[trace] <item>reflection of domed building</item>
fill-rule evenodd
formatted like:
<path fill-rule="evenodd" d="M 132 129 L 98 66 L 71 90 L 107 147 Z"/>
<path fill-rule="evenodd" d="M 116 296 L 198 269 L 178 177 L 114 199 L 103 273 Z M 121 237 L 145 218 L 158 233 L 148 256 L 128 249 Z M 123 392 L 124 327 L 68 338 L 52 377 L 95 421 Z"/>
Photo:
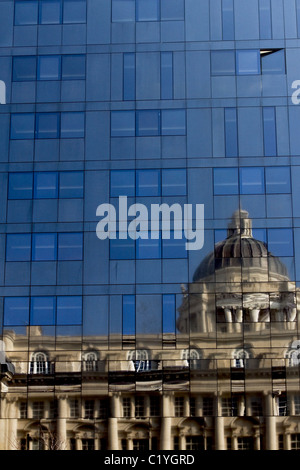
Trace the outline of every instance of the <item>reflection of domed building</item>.
<path fill-rule="evenodd" d="M 280 260 L 268 252 L 265 244 L 253 238 L 251 222 L 246 211 L 237 211 L 233 216 L 226 240 L 216 244 L 214 252 L 208 255 L 196 269 L 192 283 L 184 289 L 177 322 L 178 334 L 150 335 L 137 339 L 128 335 L 121 343 L 118 337 L 110 339 L 110 346 L 106 337 L 90 336 L 83 339 L 84 351 L 80 350 L 81 339 L 74 336 L 63 338 L 54 345 L 54 338 L 40 327 L 27 327 L 27 331 L 7 330 L 3 336 L 5 351 L 1 356 L 1 448 L 24 448 L 99 449 L 172 450 L 231 449 L 283 449 L 300 448 L 300 398 L 299 383 L 300 345 L 297 334 L 298 322 L 295 284 L 289 280 L 286 268 Z M 27 354 L 27 334 L 31 337 L 29 358 Z"/>

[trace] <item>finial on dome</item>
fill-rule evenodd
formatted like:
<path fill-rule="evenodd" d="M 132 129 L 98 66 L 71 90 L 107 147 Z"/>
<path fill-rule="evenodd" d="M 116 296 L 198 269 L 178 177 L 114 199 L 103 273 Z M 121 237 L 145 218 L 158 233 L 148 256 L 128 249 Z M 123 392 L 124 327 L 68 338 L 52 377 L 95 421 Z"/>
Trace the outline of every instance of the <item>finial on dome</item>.
<path fill-rule="evenodd" d="M 240 207 L 240 208 L 233 213 L 232 219 L 228 226 L 228 237 L 239 234 L 240 236 L 247 237 L 252 237 L 252 221 L 249 217 L 249 213 L 245 210 Z"/>

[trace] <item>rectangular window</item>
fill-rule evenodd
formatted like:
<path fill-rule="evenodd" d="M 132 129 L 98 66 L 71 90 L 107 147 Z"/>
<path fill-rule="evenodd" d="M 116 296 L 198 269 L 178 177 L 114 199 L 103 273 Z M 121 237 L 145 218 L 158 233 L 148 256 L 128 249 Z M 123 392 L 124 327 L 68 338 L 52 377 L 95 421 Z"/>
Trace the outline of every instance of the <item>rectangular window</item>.
<path fill-rule="evenodd" d="M 110 193 L 111 197 L 118 197 L 122 195 L 125 196 L 135 196 L 135 170 L 112 170 L 110 174 Z"/>
<path fill-rule="evenodd" d="M 136 258 L 139 259 L 159 259 L 161 256 L 161 240 L 159 239 L 143 238 L 139 238 L 137 239 L 136 248 Z"/>
<path fill-rule="evenodd" d="M 37 24 L 38 20 L 38 2 L 33 0 L 29 0 L 25 1 L 15 1 L 15 13 L 14 24 L 18 26 L 29 25 L 33 25 Z"/>
<path fill-rule="evenodd" d="M 125 397 L 122 399 L 123 417 L 126 418 L 130 418 L 131 416 L 131 399 L 129 397 Z"/>
<path fill-rule="evenodd" d="M 162 196 L 185 196 L 187 193 L 187 177 L 185 169 L 162 169 Z"/>
<path fill-rule="evenodd" d="M 61 76 L 61 57 L 54 55 L 49 55 L 45 56 L 38 56 L 37 77 L 38 80 L 60 80 Z"/>
<path fill-rule="evenodd" d="M 187 258 L 187 251 L 185 247 L 186 240 L 183 232 L 179 231 L 171 230 L 170 233 L 166 232 L 166 238 L 164 239 L 162 240 L 162 257 L 165 259 L 174 259 Z M 164 233 L 161 235 L 164 237 Z"/>
<path fill-rule="evenodd" d="M 135 80 L 136 74 L 135 57 L 135 53 L 124 53 L 123 58 L 123 100 L 135 100 L 136 93 Z"/>
<path fill-rule="evenodd" d="M 213 406 L 214 402 L 212 397 L 203 397 L 203 416 L 213 416 L 214 414 L 214 408 Z"/>
<path fill-rule="evenodd" d="M 8 234 L 6 237 L 6 261 L 31 261 L 31 234 Z"/>
<path fill-rule="evenodd" d="M 156 110 L 145 110 L 141 111 L 136 111 L 136 132 L 137 136 L 156 136 L 160 135 L 160 112 Z"/>
<path fill-rule="evenodd" d="M 264 152 L 265 156 L 277 156 L 277 145 L 276 128 L 276 124 L 275 107 L 263 107 L 263 123 L 264 145 Z"/>
<path fill-rule="evenodd" d="M 268 246 L 269 250 L 273 255 L 278 256 L 293 256 L 294 252 L 293 245 L 293 230 L 289 228 L 281 228 L 275 229 L 268 229 L 267 233 L 268 237 Z"/>
<path fill-rule="evenodd" d="M 28 326 L 29 322 L 29 297 L 8 297 L 4 299 L 4 326 L 20 325 L 21 326 Z"/>
<path fill-rule="evenodd" d="M 221 195 L 238 194 L 239 190 L 238 177 L 238 168 L 214 168 L 214 195 Z"/>
<path fill-rule="evenodd" d="M 36 57 L 32 56 L 24 56 L 18 57 L 13 57 L 13 81 L 31 81 L 36 80 L 36 73 L 37 68 L 36 63 Z"/>
<path fill-rule="evenodd" d="M 82 260 L 83 254 L 83 233 L 59 233 L 58 236 L 58 260 Z"/>
<path fill-rule="evenodd" d="M 175 21 L 184 20 L 184 0 L 161 0 L 161 19 L 162 21 L 166 20 L 170 20 Z"/>
<path fill-rule="evenodd" d="M 186 135 L 186 115 L 185 110 L 181 109 L 173 110 L 162 110 L 161 115 L 161 135 Z"/>
<path fill-rule="evenodd" d="M 270 0 L 260 0 L 259 3 L 259 17 L 260 35 L 260 39 L 271 39 L 272 35 L 271 20 L 271 7 Z"/>
<path fill-rule="evenodd" d="M 33 174 L 29 172 L 23 173 L 10 173 L 9 176 L 8 195 L 8 199 L 31 199 L 33 191 Z"/>
<path fill-rule="evenodd" d="M 143 417 L 145 416 L 144 403 L 144 397 L 142 396 L 136 396 L 135 399 L 135 417 L 138 418 Z"/>
<path fill-rule="evenodd" d="M 234 9 L 233 0 L 222 0 L 222 20 L 223 36 L 223 40 L 234 40 Z"/>
<path fill-rule="evenodd" d="M 173 99 L 173 52 L 162 52 L 161 55 L 161 99 Z"/>
<path fill-rule="evenodd" d="M 161 181 L 160 170 L 136 170 L 136 196 L 159 196 L 161 192 Z"/>
<path fill-rule="evenodd" d="M 77 399 L 70 399 L 69 403 L 70 415 L 71 418 L 78 418 L 79 416 L 79 400 Z"/>
<path fill-rule="evenodd" d="M 59 198 L 83 198 L 84 186 L 84 173 L 80 171 L 64 171 L 59 174 Z"/>
<path fill-rule="evenodd" d="M 150 415 L 151 417 L 160 416 L 160 398 L 157 396 L 150 396 Z"/>
<path fill-rule="evenodd" d="M 294 398 L 294 405 L 295 415 L 300 415 L 300 397 L 299 395 L 295 395 Z"/>
<path fill-rule="evenodd" d="M 112 0 L 112 21 L 115 22 L 126 22 L 135 21 L 135 0 Z"/>
<path fill-rule="evenodd" d="M 57 325 L 82 325 L 82 298 L 79 296 L 57 296 Z"/>
<path fill-rule="evenodd" d="M 31 297 L 30 316 L 30 325 L 55 325 L 55 297 Z"/>
<path fill-rule="evenodd" d="M 11 131 L 10 135 L 12 140 L 19 139 L 34 139 L 35 133 L 35 117 L 34 113 L 20 113 L 16 114 L 11 114 Z"/>
<path fill-rule="evenodd" d="M 135 259 L 135 241 L 128 237 L 125 239 L 119 239 L 117 233 L 117 238 L 115 239 L 111 239 L 110 242 L 110 258 L 111 260 L 118 259 Z"/>
<path fill-rule="evenodd" d="M 264 173 L 264 169 L 261 167 L 245 167 L 240 169 L 240 194 L 265 194 Z"/>
<path fill-rule="evenodd" d="M 260 74 L 260 50 L 236 50 L 236 69 L 238 75 L 249 75 Z"/>
<path fill-rule="evenodd" d="M 164 294 L 162 298 L 162 307 L 163 323 L 162 327 L 163 329 L 163 333 L 171 333 L 175 334 L 176 328 L 176 299 L 174 294 Z"/>
<path fill-rule="evenodd" d="M 183 417 L 184 415 L 184 397 L 175 397 L 174 405 L 175 413 L 175 417 Z"/>
<path fill-rule="evenodd" d="M 85 117 L 83 112 L 65 112 L 61 114 L 61 138 L 83 138 L 85 134 Z"/>
<path fill-rule="evenodd" d="M 225 108 L 224 112 L 225 126 L 225 157 L 238 157 L 238 142 L 237 119 L 237 112 L 236 108 Z"/>
<path fill-rule="evenodd" d="M 62 64 L 61 75 L 63 80 L 80 80 L 85 79 L 86 75 L 86 59 L 84 55 L 72 55 L 62 55 Z"/>
<path fill-rule="evenodd" d="M 62 4 L 61 0 L 40 0 L 39 13 L 39 23 L 42 24 L 48 25 L 49 24 L 61 24 L 62 22 Z"/>
<path fill-rule="evenodd" d="M 57 172 L 36 172 L 34 175 L 34 198 L 39 199 L 52 199 L 58 197 L 58 176 Z"/>
<path fill-rule="evenodd" d="M 63 5 L 63 23 L 66 24 L 70 24 L 74 23 L 75 24 L 86 23 L 86 0 L 64 0 Z"/>
<path fill-rule="evenodd" d="M 60 117 L 59 113 L 36 113 L 36 139 L 54 139 L 59 138 Z"/>
<path fill-rule="evenodd" d="M 212 76 L 222 76 L 235 75 L 236 68 L 235 63 L 235 52 L 232 50 L 219 50 L 221 51 L 216 50 L 211 52 L 211 72 Z"/>
<path fill-rule="evenodd" d="M 27 403 L 26 401 L 22 401 L 20 402 L 19 403 L 19 415 L 20 419 L 27 419 Z"/>
<path fill-rule="evenodd" d="M 135 136 L 135 111 L 111 111 L 111 136 L 114 137 Z"/>
<path fill-rule="evenodd" d="M 124 295 L 123 298 L 123 335 L 134 335 L 135 333 L 135 296 L 133 295 Z"/>
<path fill-rule="evenodd" d="M 95 405 L 94 400 L 85 400 L 84 407 L 84 418 L 87 419 L 93 419 L 94 417 L 94 409 Z"/>
<path fill-rule="evenodd" d="M 53 233 L 33 233 L 32 236 L 32 261 L 53 261 L 57 259 L 57 234 Z"/>
<path fill-rule="evenodd" d="M 261 68 L 262 74 L 286 74 L 285 53 L 284 49 L 279 50 L 260 50 L 261 58 Z"/>
<path fill-rule="evenodd" d="M 136 20 L 139 21 L 158 21 L 160 18 L 160 4 L 159 0 L 136 0 Z"/>
<path fill-rule="evenodd" d="M 44 402 L 40 401 L 34 401 L 32 404 L 32 415 L 33 419 L 42 419 L 44 416 Z"/>

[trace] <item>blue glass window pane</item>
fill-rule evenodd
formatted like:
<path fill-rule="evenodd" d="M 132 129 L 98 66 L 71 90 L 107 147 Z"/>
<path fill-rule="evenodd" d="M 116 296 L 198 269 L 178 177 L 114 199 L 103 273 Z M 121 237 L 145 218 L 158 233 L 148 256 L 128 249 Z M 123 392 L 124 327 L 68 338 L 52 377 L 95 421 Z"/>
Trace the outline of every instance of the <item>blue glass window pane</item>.
<path fill-rule="evenodd" d="M 32 261 L 53 261 L 57 259 L 57 234 L 53 233 L 33 233 L 32 236 Z"/>
<path fill-rule="evenodd" d="M 223 0 L 222 3 L 222 17 L 223 39 L 225 40 L 233 40 L 234 38 L 234 17 L 233 0 Z"/>
<path fill-rule="evenodd" d="M 260 39 L 271 39 L 272 35 L 271 22 L 271 7 L 270 0 L 260 0 L 259 5 L 259 9 L 260 31 Z"/>
<path fill-rule="evenodd" d="M 63 21 L 65 24 L 70 23 L 86 23 L 86 0 L 64 0 L 63 15 Z"/>
<path fill-rule="evenodd" d="M 162 52 L 161 55 L 161 99 L 173 99 L 173 52 Z"/>
<path fill-rule="evenodd" d="M 111 114 L 111 137 L 131 136 L 135 136 L 135 111 L 112 111 Z"/>
<path fill-rule="evenodd" d="M 33 113 L 26 113 L 22 114 L 11 114 L 11 139 L 34 139 L 34 129 L 35 117 Z"/>
<path fill-rule="evenodd" d="M 282 194 L 291 192 L 290 169 L 289 167 L 266 167 L 265 171 L 266 183 L 266 192 L 269 194 L 275 193 Z"/>
<path fill-rule="evenodd" d="M 33 174 L 30 172 L 23 173 L 9 173 L 9 180 L 8 199 L 32 199 L 33 187 Z"/>
<path fill-rule="evenodd" d="M 235 75 L 235 69 L 236 71 L 235 62 L 235 52 L 232 50 L 223 50 L 219 51 L 211 51 L 211 72 L 213 76 Z"/>
<path fill-rule="evenodd" d="M 186 195 L 187 191 L 186 186 L 186 169 L 162 169 L 162 196 L 173 196 L 178 195 L 176 196 L 182 195 L 180 196 Z"/>
<path fill-rule="evenodd" d="M 6 261 L 31 261 L 31 234 L 8 234 L 6 238 Z"/>
<path fill-rule="evenodd" d="M 296 0 L 296 6 L 297 22 L 297 29 L 298 37 L 300 37 L 300 0 Z"/>
<path fill-rule="evenodd" d="M 82 260 L 83 252 L 83 233 L 59 233 L 58 236 L 58 260 Z"/>
<path fill-rule="evenodd" d="M 226 157 L 234 157 L 238 156 L 238 144 L 237 121 L 237 113 L 235 108 L 225 108 L 224 116 L 225 118 L 225 153 Z"/>
<path fill-rule="evenodd" d="M 59 176 L 59 198 L 82 198 L 83 196 L 84 180 L 84 176 L 83 172 L 75 171 L 68 172 L 61 172 Z"/>
<path fill-rule="evenodd" d="M 38 20 L 38 2 L 36 1 L 16 1 L 15 4 L 15 22 L 14 20 L 15 25 L 32 25 L 37 24 Z"/>
<path fill-rule="evenodd" d="M 40 113 L 36 115 L 36 138 L 40 139 L 44 139 L 59 138 L 59 113 Z"/>
<path fill-rule="evenodd" d="M 260 50 L 237 50 L 236 53 L 236 59 L 237 75 L 247 75 L 260 74 Z"/>
<path fill-rule="evenodd" d="M 277 145 L 276 128 L 276 124 L 275 107 L 263 107 L 263 121 L 264 143 L 264 152 L 265 156 L 277 156 Z"/>
<path fill-rule="evenodd" d="M 161 114 L 162 115 L 161 122 L 161 131 L 162 135 L 186 135 L 186 115 L 185 110 L 179 110 L 163 110 Z"/>
<path fill-rule="evenodd" d="M 159 0 L 136 0 L 136 12 L 137 18 L 136 16 L 137 21 L 158 21 L 159 19 L 160 14 L 159 9 Z"/>
<path fill-rule="evenodd" d="M 111 178 L 110 191 L 111 197 L 128 196 L 135 196 L 135 170 L 111 170 Z"/>
<path fill-rule="evenodd" d="M 27 81 L 36 80 L 36 57 L 27 56 L 25 57 L 14 57 L 13 60 L 13 81 Z"/>
<path fill-rule="evenodd" d="M 135 100 L 135 78 L 136 74 L 135 67 L 135 54 L 133 53 L 124 53 L 123 60 L 123 65 L 124 69 L 123 76 L 123 90 L 124 100 Z"/>
<path fill-rule="evenodd" d="M 128 237 L 128 238 L 124 240 L 122 239 L 111 239 L 110 242 L 110 258 L 111 260 L 124 259 L 135 259 L 135 241 Z"/>
<path fill-rule="evenodd" d="M 136 131 L 138 136 L 158 136 L 160 133 L 160 112 L 156 110 L 144 110 L 142 111 L 137 111 L 136 116 L 137 121 L 136 124 Z"/>
<path fill-rule="evenodd" d="M 239 190 L 238 183 L 238 168 L 215 168 L 214 171 L 214 195 L 221 195 L 238 194 Z"/>
<path fill-rule="evenodd" d="M 141 239 L 143 238 L 138 238 L 136 244 L 136 258 L 139 259 L 157 259 L 161 257 L 161 243 L 160 239 L 151 239 L 149 233 L 149 238 Z"/>
<path fill-rule="evenodd" d="M 257 167 L 255 168 L 249 167 L 245 168 L 240 168 L 240 186 L 241 194 L 265 194 L 264 179 L 264 169 Z"/>
<path fill-rule="evenodd" d="M 50 297 L 31 297 L 30 317 L 30 321 L 31 325 L 55 325 L 55 297 Z"/>
<path fill-rule="evenodd" d="M 74 80 L 85 79 L 86 75 L 86 61 L 84 55 L 66 55 L 62 57 L 62 79 L 67 80 Z"/>
<path fill-rule="evenodd" d="M 40 199 L 57 198 L 58 196 L 58 176 L 57 172 L 36 172 L 34 176 L 34 198 Z"/>
<path fill-rule="evenodd" d="M 135 317 L 135 296 L 131 295 L 124 295 L 122 304 L 123 310 L 123 335 L 131 335 L 135 334 L 135 324 L 136 326 Z"/>
<path fill-rule="evenodd" d="M 82 324 L 82 300 L 81 296 L 58 296 L 57 299 L 57 325 L 78 325 Z"/>
<path fill-rule="evenodd" d="M 184 20 L 184 0 L 161 0 L 161 20 Z"/>
<path fill-rule="evenodd" d="M 280 228 L 282 229 L 268 229 L 268 248 L 271 253 L 276 256 L 293 256 L 293 234 L 292 229 L 286 229 Z"/>
<path fill-rule="evenodd" d="M 61 0 L 41 0 L 40 2 L 39 15 L 39 23 L 42 24 L 61 24 L 62 20 L 62 5 Z"/>
<path fill-rule="evenodd" d="M 61 69 L 61 60 L 60 56 L 54 56 L 56 55 L 50 56 L 39 56 L 38 59 L 37 80 L 58 80 L 60 79 Z"/>
<path fill-rule="evenodd" d="M 162 257 L 165 259 L 172 258 L 176 259 L 180 259 L 187 258 L 187 251 L 185 247 L 186 240 L 183 233 L 178 234 L 179 238 L 175 238 L 174 233 L 175 232 L 171 232 L 170 237 L 170 239 L 163 239 L 162 242 Z"/>
<path fill-rule="evenodd" d="M 29 297 L 8 297 L 4 299 L 4 326 L 17 325 L 29 325 Z"/>
<path fill-rule="evenodd" d="M 175 333 L 176 327 L 176 304 L 175 295 L 171 294 L 166 294 L 162 296 L 163 326 L 163 333 Z"/>
<path fill-rule="evenodd" d="M 84 137 L 85 131 L 85 118 L 84 113 L 80 112 L 73 112 L 67 113 L 61 113 L 61 138 L 80 138 Z"/>
<path fill-rule="evenodd" d="M 285 52 L 283 49 L 281 50 L 269 53 L 262 53 L 261 56 L 261 65 L 262 73 L 265 74 L 285 74 L 286 70 L 285 69 Z"/>
<path fill-rule="evenodd" d="M 135 21 L 135 0 L 112 0 L 112 21 L 115 22 L 124 22 Z"/>
<path fill-rule="evenodd" d="M 136 175 L 136 190 L 137 196 L 159 196 L 161 191 L 160 170 L 137 170 Z"/>

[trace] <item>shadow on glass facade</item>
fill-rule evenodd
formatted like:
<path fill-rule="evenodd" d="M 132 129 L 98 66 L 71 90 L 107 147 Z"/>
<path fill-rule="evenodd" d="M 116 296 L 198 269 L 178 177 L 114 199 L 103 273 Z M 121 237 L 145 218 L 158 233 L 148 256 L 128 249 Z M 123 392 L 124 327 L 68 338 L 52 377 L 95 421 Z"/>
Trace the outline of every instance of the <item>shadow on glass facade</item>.
<path fill-rule="evenodd" d="M 300 450 L 300 339 L 298 333 L 300 262 L 300 163 L 300 4 L 299 0 L 7 0 L 0 3 L 0 228 L 0 375 L 1 379 L 0 448 L 4 450 L 190 450 Z"/>

